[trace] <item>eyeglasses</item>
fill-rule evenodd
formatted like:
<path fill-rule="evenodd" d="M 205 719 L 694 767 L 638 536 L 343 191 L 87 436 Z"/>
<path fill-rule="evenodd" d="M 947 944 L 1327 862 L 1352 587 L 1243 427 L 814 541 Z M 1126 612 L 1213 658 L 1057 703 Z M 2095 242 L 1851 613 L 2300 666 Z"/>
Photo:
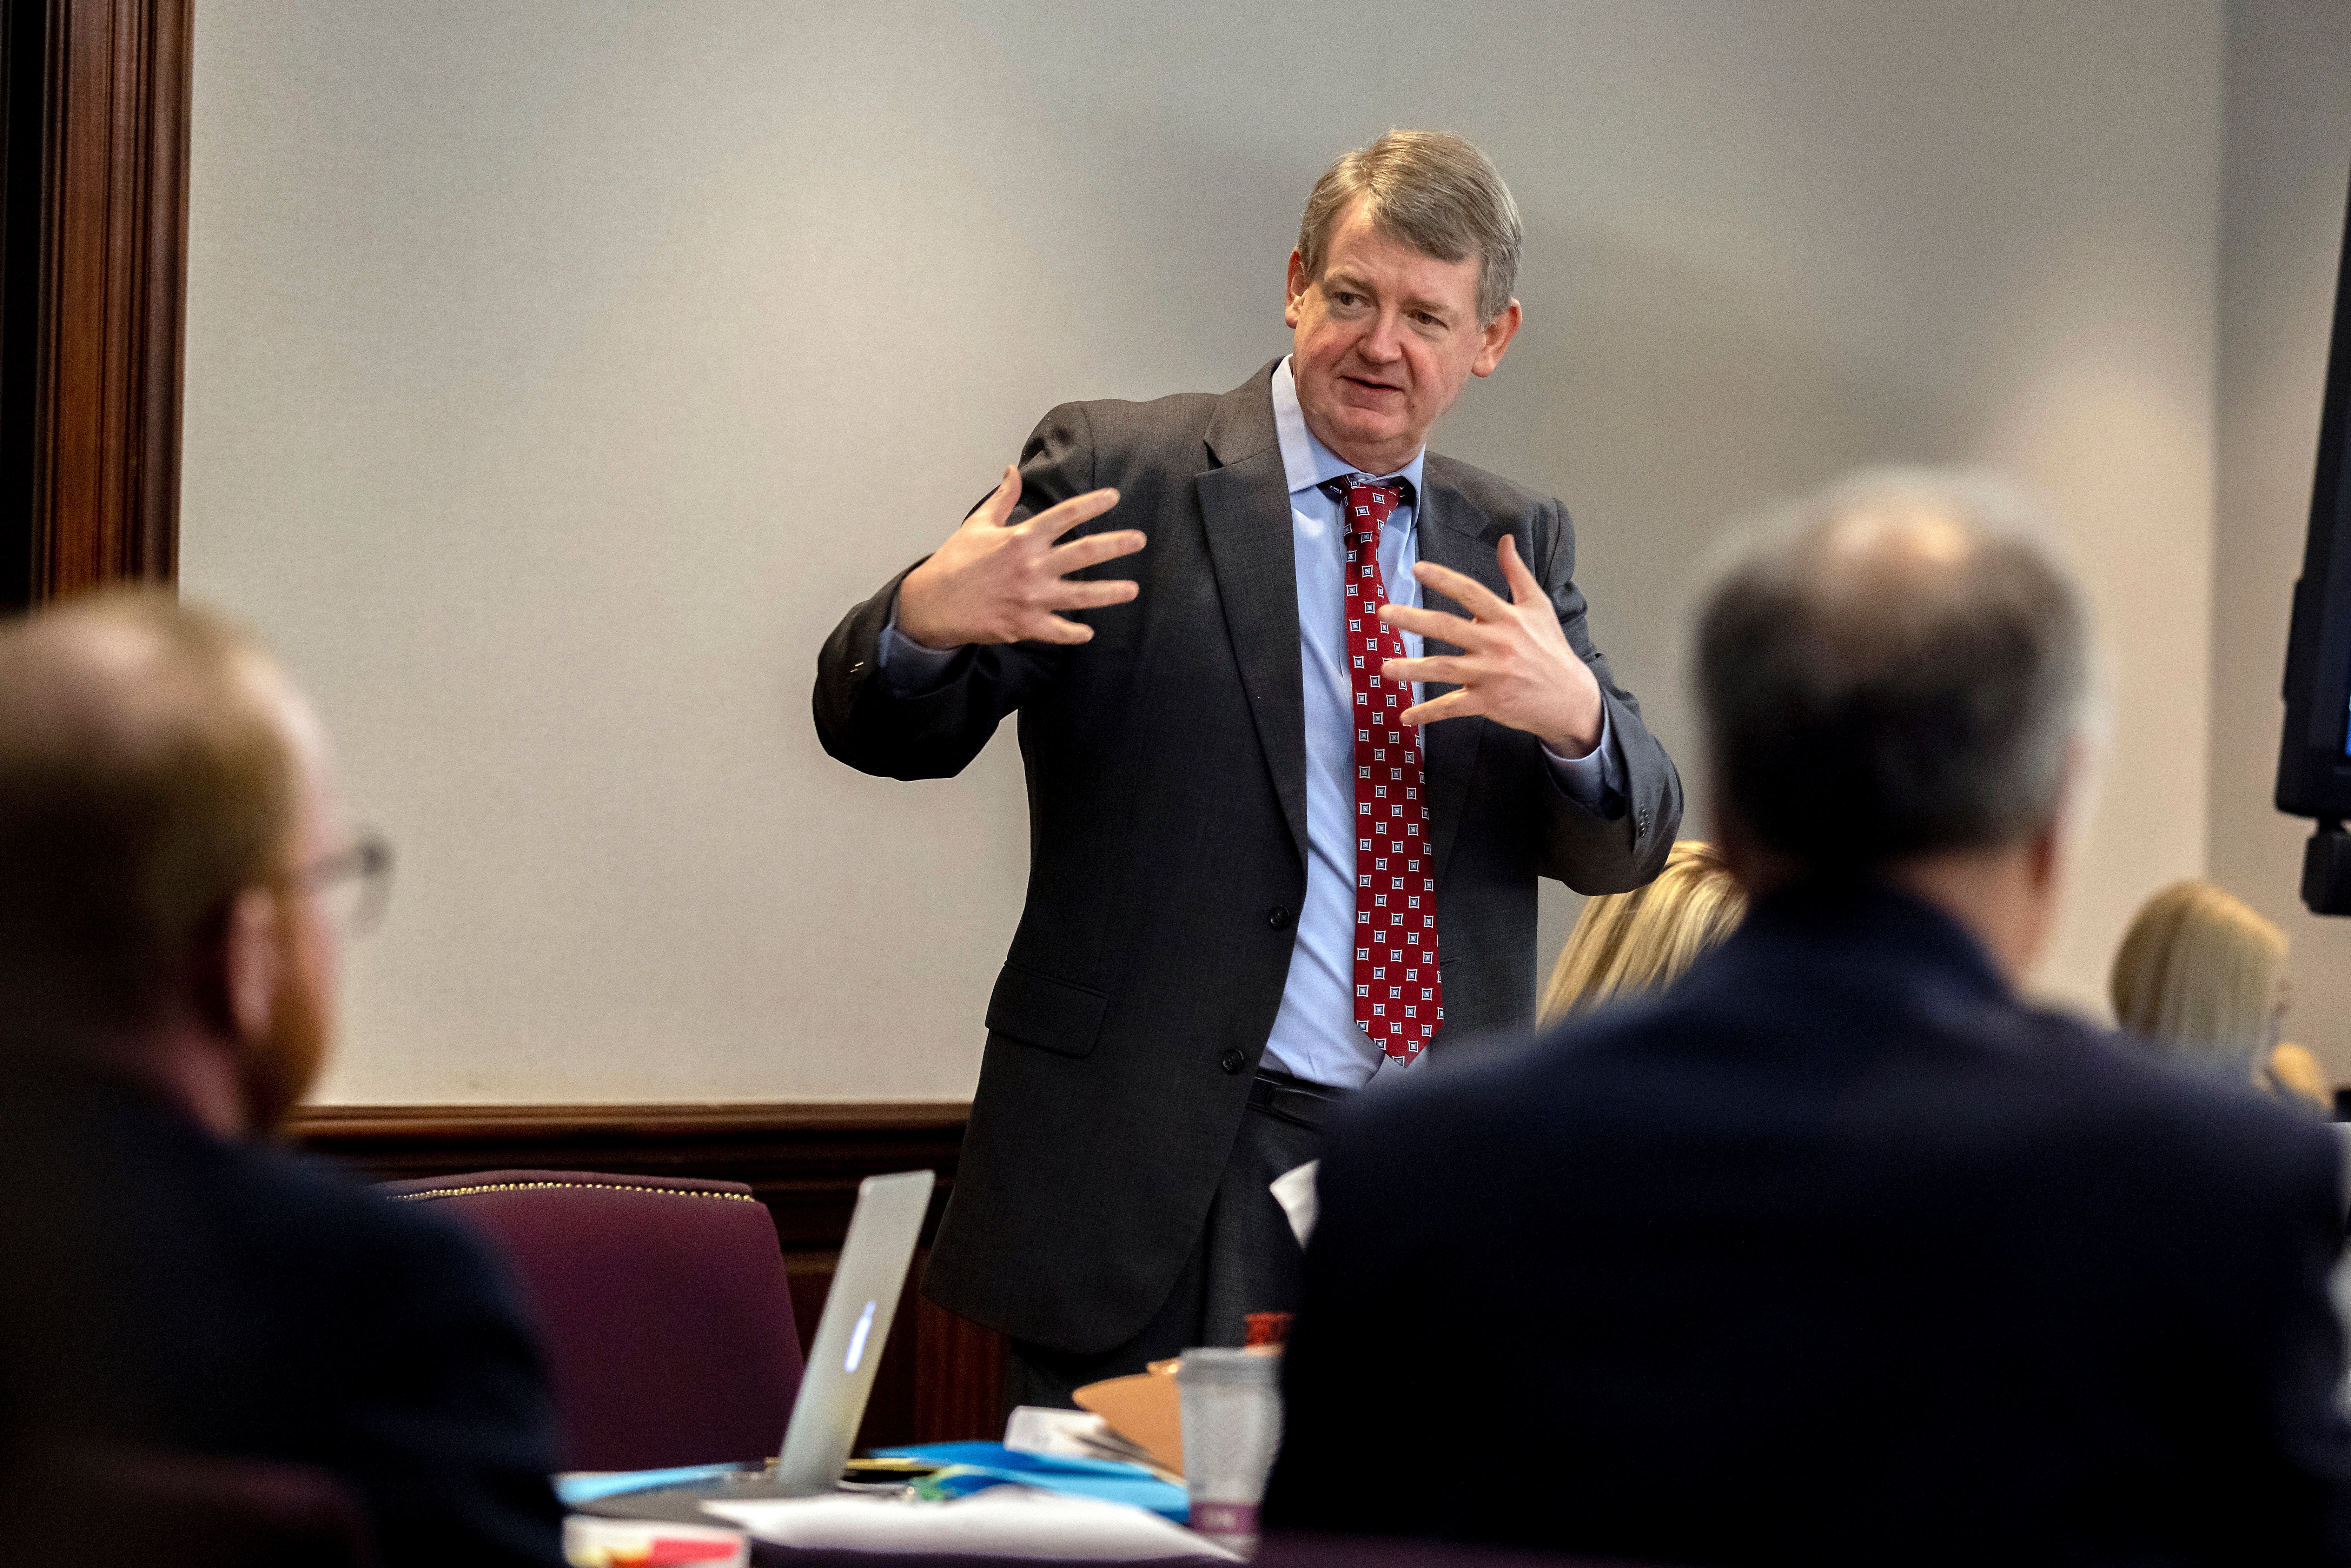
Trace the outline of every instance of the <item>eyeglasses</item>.
<path fill-rule="evenodd" d="M 373 929 L 381 920 L 390 894 L 394 856 L 391 844 L 380 832 L 364 829 L 357 831 L 350 847 L 317 860 L 296 873 L 299 883 L 319 896 L 337 927 L 349 935 L 362 935 Z"/>

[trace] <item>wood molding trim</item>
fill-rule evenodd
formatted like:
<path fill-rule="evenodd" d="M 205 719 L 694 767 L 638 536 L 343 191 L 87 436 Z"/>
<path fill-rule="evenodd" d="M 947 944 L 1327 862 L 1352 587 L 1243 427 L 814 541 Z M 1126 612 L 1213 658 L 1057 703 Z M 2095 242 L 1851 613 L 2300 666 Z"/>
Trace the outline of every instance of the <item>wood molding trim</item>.
<path fill-rule="evenodd" d="M 777 1228 L 804 1348 L 813 1333 L 862 1178 L 893 1171 L 930 1168 L 939 1180 L 914 1272 L 916 1280 L 955 1179 L 970 1103 L 961 1101 L 674 1103 L 620 1105 L 434 1105 L 309 1107 L 296 1113 L 289 1133 L 298 1147 L 340 1158 L 376 1180 L 414 1179 L 504 1168 L 563 1169 L 745 1182 L 768 1207 Z M 921 1299 L 911 1280 L 886 1345 L 859 1442 L 863 1447 L 1001 1435 L 1006 1341 Z"/>
<path fill-rule="evenodd" d="M 186 279 L 192 0 L 51 0 L 44 356 L 35 513 L 47 523 L 37 541 L 39 593 L 47 601 L 126 579 L 172 581 L 176 572 Z"/>

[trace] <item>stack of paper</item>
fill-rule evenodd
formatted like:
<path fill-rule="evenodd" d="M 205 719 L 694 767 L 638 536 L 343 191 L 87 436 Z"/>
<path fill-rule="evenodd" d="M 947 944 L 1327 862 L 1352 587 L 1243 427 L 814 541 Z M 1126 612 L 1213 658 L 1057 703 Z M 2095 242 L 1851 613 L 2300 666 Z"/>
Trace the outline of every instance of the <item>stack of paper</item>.
<path fill-rule="evenodd" d="M 1004 1443 L 1012 1451 L 1071 1458 L 1112 1460 L 1157 1469 L 1146 1449 L 1116 1432 L 1102 1416 L 1080 1410 L 1023 1406 L 1015 1408 L 1008 1420 Z M 1180 1473 L 1165 1477 L 1180 1480 Z"/>

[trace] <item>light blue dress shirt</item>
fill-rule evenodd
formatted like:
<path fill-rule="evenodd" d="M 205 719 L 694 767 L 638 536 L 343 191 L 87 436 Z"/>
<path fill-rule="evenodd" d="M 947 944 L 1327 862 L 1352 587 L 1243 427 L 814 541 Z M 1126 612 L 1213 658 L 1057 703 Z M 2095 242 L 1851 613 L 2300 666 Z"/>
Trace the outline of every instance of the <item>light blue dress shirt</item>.
<path fill-rule="evenodd" d="M 1360 1087 L 1383 1068 L 1399 1068 L 1354 1023 L 1353 964 L 1356 864 L 1353 690 L 1344 635 L 1344 548 L 1338 505 L 1318 486 L 1358 471 L 1319 443 L 1306 425 L 1287 358 L 1271 372 L 1270 392 L 1292 517 L 1303 688 L 1309 878 L 1285 988 L 1265 1049 L 1263 1065 L 1316 1082 L 1343 1088 Z M 1565 796 L 1598 813 L 1625 779 L 1603 708 L 1603 731 L 1591 754 L 1571 760 L 1544 750 L 1554 779 Z M 958 650 L 934 651 L 898 634 L 895 608 L 880 642 L 875 659 L 893 692 L 911 695 L 941 679 Z M 1420 607 L 1421 588 L 1411 573 L 1416 561 L 1416 506 L 1400 503 L 1382 529 L 1380 565 L 1391 603 Z M 1425 451 L 1400 471 L 1416 497 L 1421 490 Z M 1420 656 L 1421 638 L 1403 633 L 1407 656 Z M 1444 927 L 1441 887 L 1437 910 L 1440 945 Z"/>

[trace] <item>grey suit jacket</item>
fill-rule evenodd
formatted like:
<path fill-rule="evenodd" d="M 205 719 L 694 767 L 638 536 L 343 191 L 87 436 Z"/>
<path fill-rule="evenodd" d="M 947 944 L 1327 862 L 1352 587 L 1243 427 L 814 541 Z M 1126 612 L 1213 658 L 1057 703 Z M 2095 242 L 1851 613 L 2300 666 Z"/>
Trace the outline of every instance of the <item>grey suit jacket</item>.
<path fill-rule="evenodd" d="M 1025 910 L 987 1010 L 987 1048 L 955 1190 L 930 1260 L 925 1290 L 944 1307 L 1018 1338 L 1082 1354 L 1130 1339 L 1160 1306 L 1200 1231 L 1283 991 L 1307 876 L 1302 677 L 1290 514 L 1270 401 L 1270 362 L 1231 393 L 1061 405 L 1043 418 L 1023 451 L 1021 518 L 1097 486 L 1116 486 L 1122 503 L 1094 528 L 1141 528 L 1148 547 L 1086 574 L 1138 580 L 1135 602 L 1085 613 L 1095 637 L 1076 649 L 1028 643 L 965 649 L 938 687 L 899 698 L 874 665 L 899 580 L 850 612 L 822 649 L 814 695 L 815 722 L 829 753 L 863 772 L 908 779 L 956 775 L 1016 709 L 1031 813 L 1031 869 Z M 1531 737 L 1474 716 L 1431 726 L 1425 742 L 1447 1019 L 1431 1049 L 1468 1032 L 1529 1022 L 1535 993 L 1536 876 L 1594 894 L 1638 887 L 1661 869 L 1681 817 L 1678 775 L 1588 636 L 1568 517 L 1558 502 L 1431 453 L 1417 521 L 1420 558 L 1457 569 L 1506 595 L 1495 552 L 1507 531 L 1551 596 L 1571 643 L 1597 675 L 1627 775 L 1624 812 L 1604 821 L 1559 792 Z"/>

